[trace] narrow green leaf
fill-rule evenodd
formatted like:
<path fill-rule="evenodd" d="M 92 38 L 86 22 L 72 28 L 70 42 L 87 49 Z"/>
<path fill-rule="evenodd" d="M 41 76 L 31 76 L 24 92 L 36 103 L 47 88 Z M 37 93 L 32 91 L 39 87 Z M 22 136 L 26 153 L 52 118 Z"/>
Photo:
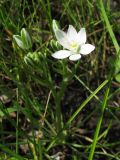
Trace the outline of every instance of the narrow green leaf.
<path fill-rule="evenodd" d="M 113 31 L 109 21 L 108 17 L 106 13 L 105 8 L 103 4 L 103 0 L 99 0 L 98 3 L 99 1 L 99 7 L 101 14 L 102 18 L 105 22 L 108 30 L 113 43 L 117 53 L 118 53 L 120 48 L 116 38 Z"/>
<path fill-rule="evenodd" d="M 29 34 L 24 27 L 23 29 L 22 27 L 21 33 L 21 37 L 22 41 L 24 44 L 26 49 L 30 49 L 32 46 L 32 42 Z"/>
<path fill-rule="evenodd" d="M 52 25 L 53 31 L 56 32 L 56 30 L 60 29 L 59 28 L 58 24 L 56 20 L 53 20 Z"/>
<path fill-rule="evenodd" d="M 6 115 L 11 113 L 17 111 L 17 108 L 9 108 L 4 111 L 6 112 L 4 112 L 0 110 L 0 117 L 2 117 L 6 116 Z"/>
<path fill-rule="evenodd" d="M 120 83 L 120 73 L 115 76 L 116 81 Z"/>
<path fill-rule="evenodd" d="M 25 46 L 23 42 L 22 43 L 22 38 L 18 35 L 13 35 L 13 38 L 17 44 L 20 48 L 25 49 Z"/>
<path fill-rule="evenodd" d="M 102 88 L 108 83 L 108 80 L 105 80 L 95 91 L 91 94 L 90 95 L 78 108 L 73 114 L 62 129 L 61 128 L 61 132 L 59 132 L 59 133 L 53 140 L 49 145 L 46 150 L 48 151 L 55 143 L 59 138 L 61 134 L 63 131 L 63 129 L 64 131 L 66 127 L 70 125 L 70 124 L 76 117 L 80 112 L 87 104 Z"/>
<path fill-rule="evenodd" d="M 111 80 L 109 82 L 106 90 L 105 93 L 103 100 L 103 102 L 101 106 L 101 114 L 99 119 L 97 125 L 95 132 L 93 141 L 92 145 L 88 159 L 89 160 L 93 160 L 93 158 L 96 146 L 97 143 L 100 130 L 103 118 L 105 108 L 107 104 L 109 94 L 110 90 Z"/>
<path fill-rule="evenodd" d="M 13 156 L 17 159 L 15 160 L 24 160 L 24 158 L 19 155 L 18 155 L 4 145 L 0 144 L 0 149 L 9 154 L 12 156 Z"/>

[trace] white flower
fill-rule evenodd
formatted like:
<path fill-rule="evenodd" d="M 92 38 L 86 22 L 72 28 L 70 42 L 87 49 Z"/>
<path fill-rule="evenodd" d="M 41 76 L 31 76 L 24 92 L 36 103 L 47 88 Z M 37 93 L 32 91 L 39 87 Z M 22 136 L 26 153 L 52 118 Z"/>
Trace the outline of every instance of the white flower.
<path fill-rule="evenodd" d="M 86 33 L 85 28 L 81 28 L 81 29 L 77 34 L 77 32 L 73 26 L 71 25 L 70 24 L 67 32 L 68 33 L 61 31 L 63 30 L 58 29 L 56 30 L 55 35 L 59 43 L 60 44 L 65 48 L 64 50 L 60 50 L 56 52 L 53 54 L 51 55 L 55 58 L 59 59 L 63 59 L 69 57 L 70 60 L 75 61 L 81 58 L 81 55 L 86 55 L 92 52 L 95 48 L 96 47 L 90 44 L 85 44 L 86 42 Z"/>

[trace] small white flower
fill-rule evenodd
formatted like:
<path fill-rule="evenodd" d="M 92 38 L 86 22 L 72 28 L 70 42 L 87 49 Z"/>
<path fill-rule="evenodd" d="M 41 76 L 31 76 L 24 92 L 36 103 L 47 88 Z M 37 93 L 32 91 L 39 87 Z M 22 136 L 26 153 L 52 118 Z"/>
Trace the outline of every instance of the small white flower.
<path fill-rule="evenodd" d="M 96 47 L 90 44 L 85 44 L 86 42 L 86 33 L 85 28 L 81 28 L 81 29 L 77 34 L 77 32 L 73 26 L 71 25 L 70 24 L 67 32 L 68 33 L 61 31 L 63 30 L 58 29 L 55 31 L 55 35 L 58 41 L 65 49 L 63 50 L 58 51 L 51 55 L 55 58 L 58 59 L 63 59 L 69 57 L 70 60 L 75 61 L 81 58 L 81 55 L 86 55 L 92 52 L 95 48 Z"/>

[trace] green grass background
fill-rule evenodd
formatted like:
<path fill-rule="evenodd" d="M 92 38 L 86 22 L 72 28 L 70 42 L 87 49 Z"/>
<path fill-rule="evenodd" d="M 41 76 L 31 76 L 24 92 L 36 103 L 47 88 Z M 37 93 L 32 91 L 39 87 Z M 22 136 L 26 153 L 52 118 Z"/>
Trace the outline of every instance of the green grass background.
<path fill-rule="evenodd" d="M 110 0 L 105 1 L 101 0 L 24 0 L 0 0 L 0 160 L 57 160 L 57 156 L 62 160 L 120 160 L 120 82 L 119 73 L 120 71 L 120 54 L 119 50 L 120 34 L 120 3 Z M 53 19 L 56 19 L 61 29 L 66 31 L 70 23 L 79 31 L 81 27 L 85 27 L 87 34 L 87 41 L 91 44 L 95 45 L 95 51 L 89 55 L 82 57 L 80 61 L 76 62 L 72 62 L 68 60 L 56 60 L 50 55 L 61 48 L 56 42 L 55 36 L 53 31 L 52 24 Z M 21 28 L 26 28 L 32 39 L 32 50 L 21 50 L 16 44 L 13 39 L 13 35 L 20 35 Z M 24 60 L 26 56 L 26 61 Z"/>

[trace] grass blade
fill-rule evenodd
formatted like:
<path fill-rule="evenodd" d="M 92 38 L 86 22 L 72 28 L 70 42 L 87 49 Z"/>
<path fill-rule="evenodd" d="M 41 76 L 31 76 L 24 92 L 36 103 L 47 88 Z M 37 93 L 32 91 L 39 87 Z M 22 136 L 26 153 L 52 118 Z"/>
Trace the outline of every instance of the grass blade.
<path fill-rule="evenodd" d="M 120 48 L 115 36 L 111 26 L 107 15 L 104 7 L 103 2 L 102 0 L 99 0 L 99 7 L 102 18 L 104 20 L 106 24 L 107 29 L 109 33 L 113 43 L 117 53 L 119 52 L 119 48 Z"/>
<path fill-rule="evenodd" d="M 70 124 L 75 118 L 79 113 L 86 105 L 101 89 L 108 83 L 108 80 L 105 80 L 91 95 L 83 102 L 73 114 L 67 122 L 61 131 L 60 133 L 59 131 L 59 133 L 53 140 L 49 145 L 46 150 L 48 151 L 55 143 L 59 138 L 59 136 L 60 136 L 62 131 L 69 125 L 70 125 Z"/>
<path fill-rule="evenodd" d="M 106 90 L 103 101 L 101 108 L 101 114 L 97 124 L 96 130 L 94 136 L 93 142 L 90 152 L 88 160 L 93 160 L 93 157 L 97 142 L 99 133 L 101 126 L 103 118 L 104 111 L 107 104 L 107 102 L 109 94 L 111 81 L 110 81 Z"/>

